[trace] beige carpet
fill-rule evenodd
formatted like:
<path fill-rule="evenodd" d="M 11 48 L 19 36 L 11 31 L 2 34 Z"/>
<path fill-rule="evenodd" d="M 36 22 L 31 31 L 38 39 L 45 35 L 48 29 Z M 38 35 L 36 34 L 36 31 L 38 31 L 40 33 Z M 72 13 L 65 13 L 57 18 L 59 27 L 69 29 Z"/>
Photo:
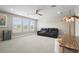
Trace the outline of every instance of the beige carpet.
<path fill-rule="evenodd" d="M 10 40 L 4 41 L 0 41 L 0 52 L 5 53 L 54 53 L 54 42 L 55 44 L 54 40 L 56 39 L 53 38 L 40 36 L 34 35 L 30 35 L 28 36 L 20 37 Z"/>

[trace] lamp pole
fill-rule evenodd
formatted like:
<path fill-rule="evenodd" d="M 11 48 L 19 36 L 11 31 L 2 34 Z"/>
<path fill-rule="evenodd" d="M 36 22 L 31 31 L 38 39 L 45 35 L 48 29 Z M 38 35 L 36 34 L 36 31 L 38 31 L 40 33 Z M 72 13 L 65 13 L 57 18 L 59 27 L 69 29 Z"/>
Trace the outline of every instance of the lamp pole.
<path fill-rule="evenodd" d="M 68 22 L 69 26 L 69 35 L 71 35 L 71 22 Z"/>
<path fill-rule="evenodd" d="M 75 16 L 74 18 L 74 37 L 75 35 Z"/>

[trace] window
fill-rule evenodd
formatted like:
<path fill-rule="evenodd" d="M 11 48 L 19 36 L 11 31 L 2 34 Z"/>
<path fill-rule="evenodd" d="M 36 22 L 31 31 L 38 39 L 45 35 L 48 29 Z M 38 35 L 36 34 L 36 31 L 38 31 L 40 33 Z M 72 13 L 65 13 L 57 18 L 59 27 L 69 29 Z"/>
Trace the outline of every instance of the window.
<path fill-rule="evenodd" d="M 37 21 L 27 18 L 17 17 L 13 17 L 13 28 L 12 32 L 15 33 L 30 32 L 34 32 L 36 29 L 36 24 L 35 26 L 36 22 Z"/>
<path fill-rule="evenodd" d="M 22 22 L 21 18 L 17 17 L 13 17 L 13 33 L 18 33 L 22 32 Z"/>
<path fill-rule="evenodd" d="M 30 20 L 30 31 L 35 31 L 35 21 L 34 20 Z"/>
<path fill-rule="evenodd" d="M 27 19 L 23 19 L 23 32 L 29 32 L 29 20 Z"/>

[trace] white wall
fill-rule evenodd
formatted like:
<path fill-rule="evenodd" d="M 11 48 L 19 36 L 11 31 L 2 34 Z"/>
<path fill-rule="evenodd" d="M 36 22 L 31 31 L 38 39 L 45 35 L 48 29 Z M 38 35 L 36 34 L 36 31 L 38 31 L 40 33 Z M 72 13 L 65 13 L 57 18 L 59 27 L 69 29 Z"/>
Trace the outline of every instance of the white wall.
<path fill-rule="evenodd" d="M 38 30 L 40 30 L 42 28 L 58 28 L 59 29 L 61 34 L 63 33 L 61 32 L 66 32 L 67 34 L 68 30 L 68 25 L 63 19 L 63 17 L 59 17 L 55 16 L 56 17 L 44 17 L 39 19 L 38 22 Z"/>
<path fill-rule="evenodd" d="M 79 36 L 79 21 L 76 21 L 75 24 L 75 36 Z"/>
<path fill-rule="evenodd" d="M 79 36 L 79 19 L 75 21 L 75 36 Z M 79 6 L 76 6 L 75 11 L 75 13 L 78 17 L 79 15 Z"/>

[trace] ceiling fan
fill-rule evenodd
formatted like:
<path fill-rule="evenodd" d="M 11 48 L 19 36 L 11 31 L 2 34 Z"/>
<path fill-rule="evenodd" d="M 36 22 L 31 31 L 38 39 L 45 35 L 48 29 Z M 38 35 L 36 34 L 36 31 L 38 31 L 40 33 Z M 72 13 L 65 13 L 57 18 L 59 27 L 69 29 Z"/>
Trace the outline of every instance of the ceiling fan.
<path fill-rule="evenodd" d="M 43 9 L 37 9 L 36 12 L 37 15 L 42 16 L 44 14 L 38 13 Z"/>
<path fill-rule="evenodd" d="M 39 13 L 39 12 L 44 9 L 37 9 L 36 11 L 35 9 L 35 14 L 40 15 L 38 16 L 43 16 L 43 14 Z M 49 7 L 56 7 L 56 5 L 52 5 Z"/>

